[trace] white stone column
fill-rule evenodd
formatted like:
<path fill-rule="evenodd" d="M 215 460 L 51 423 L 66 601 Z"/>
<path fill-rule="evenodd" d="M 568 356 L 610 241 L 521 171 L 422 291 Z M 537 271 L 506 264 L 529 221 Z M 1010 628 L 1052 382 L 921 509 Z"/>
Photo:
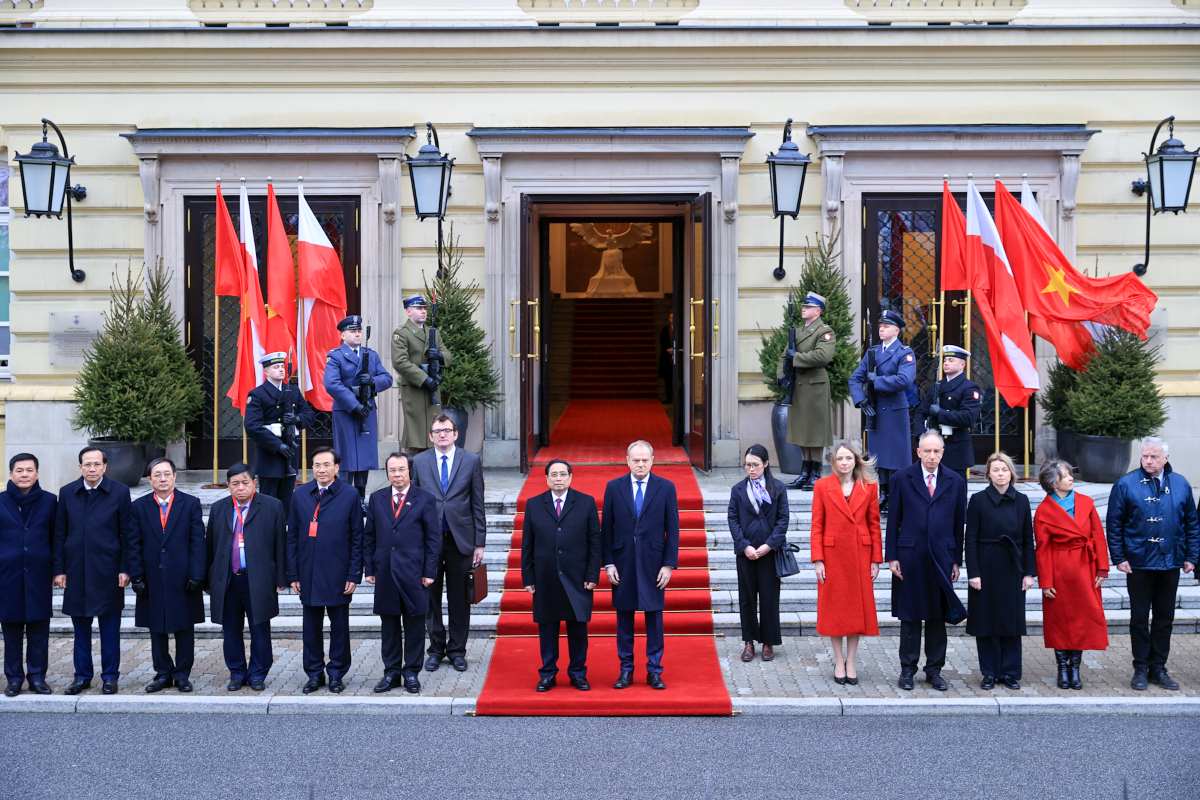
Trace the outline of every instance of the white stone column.
<path fill-rule="evenodd" d="M 738 182 L 741 157 L 740 153 L 721 153 L 721 185 L 719 201 L 713 209 L 713 296 L 722 300 L 714 316 L 718 328 L 713 337 L 719 357 L 714 359 L 709 379 L 713 385 L 714 412 L 713 438 L 713 466 L 725 466 L 736 464 L 739 458 L 738 392 L 737 281 L 737 248 Z"/>
<path fill-rule="evenodd" d="M 146 156 L 139 159 L 139 173 L 144 199 L 144 258 L 147 266 L 154 266 L 162 255 L 162 230 L 160 225 L 161 211 L 161 194 L 160 189 L 161 165 L 157 156 Z"/>
<path fill-rule="evenodd" d="M 378 210 L 362 208 L 363 217 L 370 213 L 377 217 L 378 247 L 374 265 L 363 262 L 362 286 L 370 289 L 372 312 L 378 333 L 373 345 L 383 360 L 385 367 L 391 370 L 391 334 L 403 321 L 402 305 L 403 267 L 399 210 L 400 205 L 401 153 L 380 153 L 379 158 Z M 402 415 L 399 408 L 399 388 L 386 394 L 387 401 L 379 404 L 381 444 L 398 443 L 402 435 Z"/>
<path fill-rule="evenodd" d="M 519 288 L 515 285 L 506 285 L 504 277 L 504 238 L 501 155 L 493 153 L 481 153 L 484 184 L 484 208 L 485 220 L 484 243 L 484 320 L 494 364 L 500 376 L 500 387 L 504 399 L 494 407 L 485 410 L 484 423 L 485 461 L 498 463 L 507 447 L 502 443 L 507 439 L 514 440 L 518 434 L 516 428 L 510 429 L 505 419 L 517 419 L 510 413 L 514 407 L 519 411 L 519 375 L 514 374 L 519 363 L 509 358 L 509 322 L 507 315 L 510 297 L 516 297 Z M 496 448 L 494 458 L 489 448 Z"/>

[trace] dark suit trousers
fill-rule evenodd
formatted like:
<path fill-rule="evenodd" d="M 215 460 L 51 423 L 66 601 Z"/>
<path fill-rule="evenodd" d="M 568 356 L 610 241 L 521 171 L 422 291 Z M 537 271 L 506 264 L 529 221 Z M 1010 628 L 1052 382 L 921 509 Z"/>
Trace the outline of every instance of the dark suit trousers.
<path fill-rule="evenodd" d="M 939 672 L 945 665 L 947 646 L 945 620 L 901 621 L 899 656 L 900 663 L 903 670 L 916 672 L 920 658 L 922 630 L 924 627 L 924 637 L 926 662 L 925 669 L 927 674 Z"/>
<path fill-rule="evenodd" d="M 738 553 L 736 559 L 739 605 L 742 641 L 778 645 L 782 644 L 779 604 L 781 583 L 776 573 L 776 566 L 773 554 L 753 561 Z"/>
<path fill-rule="evenodd" d="M 194 662 L 194 627 L 172 633 L 150 633 L 152 662 L 157 678 L 171 678 L 177 681 L 189 679 Z M 175 639 L 175 659 L 172 660 L 169 647 L 169 638 L 173 635 Z"/>
<path fill-rule="evenodd" d="M 425 616 L 420 614 L 405 614 L 401 615 L 383 614 L 381 618 L 381 653 L 386 675 L 393 676 L 402 674 L 417 675 L 421 667 L 421 658 L 425 635 Z"/>
<path fill-rule="evenodd" d="M 568 675 L 574 679 L 585 679 L 588 644 L 587 623 L 567 620 L 566 625 L 569 658 Z M 544 678 L 554 677 L 558 671 L 557 662 L 559 655 L 559 623 L 538 623 L 540 653 L 543 661 L 538 674 Z"/>
<path fill-rule="evenodd" d="M 1135 570 L 1126 576 L 1126 582 L 1131 606 L 1130 629 L 1134 669 L 1156 669 L 1165 667 L 1169 654 L 1178 585 L 1180 574 L 1178 569 L 1168 570 Z"/>
<path fill-rule="evenodd" d="M 277 499 L 282 503 L 285 515 L 290 506 L 290 502 L 296 483 L 296 477 L 260 477 L 258 479 L 261 492 Z"/>
<path fill-rule="evenodd" d="M 976 636 L 979 663 L 981 674 L 996 677 L 1010 677 L 1020 680 L 1022 676 L 1021 636 Z"/>
<path fill-rule="evenodd" d="M 644 611 L 646 634 L 647 674 L 660 674 L 662 670 L 662 661 L 664 644 L 663 611 Z M 634 615 L 638 612 L 617 610 L 617 647 L 621 671 L 633 672 L 634 660 Z"/>
<path fill-rule="evenodd" d="M 343 678 L 351 664 L 351 654 L 349 628 L 349 604 L 336 606 L 303 606 L 303 669 L 311 679 L 327 671 L 330 681 Z M 323 635 L 323 624 L 326 613 L 330 621 L 329 660 L 326 664 Z"/>
<path fill-rule="evenodd" d="M 9 683 L 21 684 L 27 676 L 31 682 L 44 681 L 48 663 L 49 620 L 34 622 L 6 622 L 2 624 L 5 655 L 4 660 L 4 672 Z M 28 641 L 28 649 L 24 652 L 26 669 L 22 669 L 22 659 L 26 637 Z"/>
<path fill-rule="evenodd" d="M 442 656 L 465 656 L 470 617 L 470 606 L 466 581 L 472 570 L 473 553 L 461 554 L 450 531 L 444 531 L 442 557 L 433 583 L 430 588 L 430 606 L 427 616 L 427 626 L 429 637 L 428 654 Z M 441 607 L 443 584 L 446 590 L 449 634 L 447 639 L 447 628 L 443 623 Z"/>
<path fill-rule="evenodd" d="M 120 631 L 122 612 L 120 609 L 98 616 L 101 651 L 101 681 L 118 681 L 120 673 Z M 95 675 L 92 659 L 92 627 L 93 617 L 89 616 L 71 617 L 74 629 L 74 664 L 75 678 L 90 682 Z"/>
<path fill-rule="evenodd" d="M 243 572 L 239 574 L 231 574 L 225 592 L 222 623 L 224 659 L 232 680 L 265 680 L 273 662 L 270 620 L 250 625 L 250 658 L 247 664 L 243 633 L 246 621 L 250 616 L 250 594 L 247 574 Z"/>

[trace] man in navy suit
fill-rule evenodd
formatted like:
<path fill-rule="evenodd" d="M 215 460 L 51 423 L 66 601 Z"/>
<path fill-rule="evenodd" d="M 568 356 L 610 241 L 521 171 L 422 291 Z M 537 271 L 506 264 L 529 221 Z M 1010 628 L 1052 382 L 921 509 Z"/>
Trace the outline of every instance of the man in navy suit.
<path fill-rule="evenodd" d="M 894 474 L 893 508 L 888 518 L 885 555 L 892 573 L 892 615 L 902 620 L 898 654 L 902 670 L 897 684 L 901 689 L 911 690 L 920 655 L 922 632 L 924 626 L 926 679 L 935 690 L 944 691 L 948 688 L 941 672 L 947 654 L 946 621 L 955 624 L 966 619 L 966 612 L 954 591 L 963 553 L 967 494 L 966 482 L 960 473 L 940 465 L 945 447 L 941 435 L 935 431 L 925 431 L 918 443 L 919 462 Z"/>
<path fill-rule="evenodd" d="M 376 694 L 388 691 L 402 684 L 406 691 L 414 694 L 420 691 L 419 673 L 425 634 L 425 617 L 429 608 L 429 587 L 434 581 L 441 555 L 442 535 L 434 498 L 430 493 L 411 484 L 411 458 L 406 454 L 392 453 L 384 462 L 390 486 L 375 491 L 369 500 L 363 550 L 366 581 L 374 586 L 374 613 L 381 617 L 381 652 L 385 669 L 384 676 L 374 688 Z"/>
<path fill-rule="evenodd" d="M 343 678 L 351 664 L 349 625 L 349 604 L 362 574 L 363 517 L 361 504 L 353 487 L 337 480 L 340 458 L 332 448 L 318 448 L 312 456 L 313 481 L 298 487 L 292 498 L 287 529 L 287 570 L 292 589 L 300 595 L 303 609 L 303 667 L 308 677 L 302 691 L 308 695 L 324 685 L 327 671 L 330 692 L 341 693 L 345 689 Z M 327 614 L 330 621 L 329 660 L 326 664 L 323 642 L 323 622 Z"/>
<path fill-rule="evenodd" d="M 206 572 L 204 530 L 200 499 L 175 489 L 176 469 L 171 459 L 159 458 L 150 463 L 150 480 L 153 491 L 132 503 L 133 535 L 130 557 L 131 584 L 136 596 L 135 625 L 149 628 L 155 677 L 145 688 L 146 693 L 155 693 L 173 685 L 182 693 L 192 692 L 190 674 L 194 661 L 194 625 L 204 620 L 202 589 Z M 176 653 L 173 661 L 169 648 L 169 637 L 174 633 Z"/>
<path fill-rule="evenodd" d="M 612 586 L 613 603 L 617 618 L 617 646 L 621 672 L 613 688 L 625 689 L 633 682 L 634 612 L 644 611 L 646 634 L 647 682 L 654 689 L 666 689 L 661 676 L 664 645 L 663 616 L 665 590 L 678 563 L 679 519 L 675 485 L 671 482 L 650 473 L 653 463 L 653 446 L 640 439 L 627 447 L 628 474 L 609 482 L 604 494 L 602 524 L 602 552 L 606 570 Z"/>

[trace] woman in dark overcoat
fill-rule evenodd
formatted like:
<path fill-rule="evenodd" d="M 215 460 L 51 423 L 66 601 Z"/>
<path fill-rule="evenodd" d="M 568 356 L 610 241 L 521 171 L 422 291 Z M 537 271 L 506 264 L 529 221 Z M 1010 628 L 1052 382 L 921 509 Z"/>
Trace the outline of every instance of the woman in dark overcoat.
<path fill-rule="evenodd" d="M 1032 587 L 1036 573 L 1031 510 L 1028 498 L 1014 487 L 1015 468 L 1010 457 L 1001 451 L 988 457 L 986 468 L 988 487 L 972 496 L 966 514 L 965 563 L 968 575 L 968 608 L 967 633 L 976 637 L 982 689 L 991 690 L 998 680 L 1010 689 L 1019 689 L 1021 676 L 1021 637 L 1026 633 L 1025 592 Z"/>

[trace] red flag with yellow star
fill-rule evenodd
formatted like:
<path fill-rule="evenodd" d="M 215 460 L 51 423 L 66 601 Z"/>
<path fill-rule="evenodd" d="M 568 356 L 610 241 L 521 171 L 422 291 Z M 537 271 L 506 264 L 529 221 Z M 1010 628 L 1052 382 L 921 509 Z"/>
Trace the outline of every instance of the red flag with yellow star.
<path fill-rule="evenodd" d="M 1016 280 L 1017 287 L 1035 333 L 1053 343 L 1062 361 L 1077 370 L 1085 365 L 1092 349 L 1090 339 L 1078 323 L 1089 321 L 1122 328 L 1144 338 L 1158 297 L 1132 272 L 1101 278 L 1087 277 L 1073 267 L 1049 235 L 999 180 L 995 183 L 995 221 Z"/>

